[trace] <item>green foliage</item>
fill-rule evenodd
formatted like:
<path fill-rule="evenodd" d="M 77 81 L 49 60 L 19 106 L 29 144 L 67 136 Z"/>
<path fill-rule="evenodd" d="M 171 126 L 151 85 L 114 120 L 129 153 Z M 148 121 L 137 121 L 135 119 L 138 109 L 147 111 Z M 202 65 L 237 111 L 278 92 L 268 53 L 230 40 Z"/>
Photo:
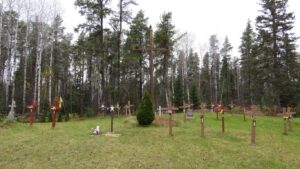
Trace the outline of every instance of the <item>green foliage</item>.
<path fill-rule="evenodd" d="M 150 125 L 152 123 L 155 117 L 153 110 L 153 107 L 152 102 L 148 93 L 146 91 L 143 98 L 143 99 L 140 105 L 139 104 L 139 109 L 137 115 L 137 120 L 140 126 L 141 125 L 145 125 L 143 126 Z"/>
<path fill-rule="evenodd" d="M 183 89 L 182 76 L 180 72 L 175 82 L 174 87 L 174 92 L 173 96 L 174 94 L 173 98 L 174 98 L 173 102 L 174 102 L 176 107 L 178 107 L 182 106 L 184 98 Z"/>
<path fill-rule="evenodd" d="M 296 70 L 297 68 L 296 45 L 296 38 L 292 30 L 294 27 L 295 18 L 294 13 L 288 11 L 288 0 L 261 0 L 261 8 L 262 6 L 261 14 L 256 19 L 256 26 L 258 31 L 257 42 L 259 47 L 257 56 L 258 61 L 255 69 L 259 70 L 255 76 L 259 77 L 261 85 L 263 89 L 262 97 L 264 97 L 264 102 L 271 105 L 273 104 L 280 105 L 280 103 L 287 104 L 292 102 L 291 97 L 292 99 L 295 92 L 295 79 L 299 77 Z"/>
<path fill-rule="evenodd" d="M 87 117 L 92 117 L 93 115 L 93 109 L 90 107 L 85 107 L 84 115 Z"/>
<path fill-rule="evenodd" d="M 191 99 L 193 104 L 193 108 L 195 109 L 199 108 L 200 100 L 198 94 L 197 87 L 195 84 L 192 86 L 191 95 Z"/>
<path fill-rule="evenodd" d="M 51 113 L 49 102 L 48 100 L 45 100 L 42 106 L 40 115 L 39 116 L 39 122 L 45 122 L 47 121 L 47 117 L 49 122 L 49 112 Z M 50 118 L 51 120 L 52 122 L 52 117 Z"/>
<path fill-rule="evenodd" d="M 298 117 L 300 117 L 300 103 L 295 107 L 294 111 L 295 110 L 297 118 Z"/>

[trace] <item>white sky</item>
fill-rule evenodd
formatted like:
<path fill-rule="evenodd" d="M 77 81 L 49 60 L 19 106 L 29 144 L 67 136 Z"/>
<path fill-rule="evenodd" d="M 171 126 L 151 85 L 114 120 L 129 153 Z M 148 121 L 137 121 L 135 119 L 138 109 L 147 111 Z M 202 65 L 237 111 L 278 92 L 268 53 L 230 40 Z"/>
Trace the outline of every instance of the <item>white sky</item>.
<path fill-rule="evenodd" d="M 220 44 L 220 49 L 226 36 L 228 36 L 230 42 L 234 48 L 232 54 L 239 57 L 238 48 L 240 44 L 240 39 L 248 21 L 250 19 L 254 28 L 255 19 L 258 14 L 258 12 L 261 8 L 259 4 L 260 0 L 187 0 L 183 1 L 175 0 L 136 0 L 139 5 L 130 7 L 133 9 L 133 16 L 136 16 L 137 11 L 141 9 L 145 11 L 145 15 L 149 18 L 149 24 L 155 26 L 160 21 L 160 17 L 163 12 L 173 12 L 173 22 L 178 32 L 186 32 L 191 33 L 194 37 L 194 48 L 198 53 L 201 48 L 209 47 L 207 46 L 210 35 L 217 34 Z M 66 27 L 68 32 L 73 32 L 73 29 L 79 24 L 84 22 L 84 18 L 81 17 L 74 5 L 75 0 L 62 0 L 60 2 L 64 11 L 63 14 L 64 24 Z M 289 7 L 288 11 L 295 13 L 296 19 L 294 31 L 298 37 L 300 35 L 300 24 L 299 20 L 300 14 L 300 0 L 289 0 Z M 113 4 L 117 3 L 119 0 L 113 0 Z M 298 40 L 298 45 L 300 46 L 300 40 Z"/>

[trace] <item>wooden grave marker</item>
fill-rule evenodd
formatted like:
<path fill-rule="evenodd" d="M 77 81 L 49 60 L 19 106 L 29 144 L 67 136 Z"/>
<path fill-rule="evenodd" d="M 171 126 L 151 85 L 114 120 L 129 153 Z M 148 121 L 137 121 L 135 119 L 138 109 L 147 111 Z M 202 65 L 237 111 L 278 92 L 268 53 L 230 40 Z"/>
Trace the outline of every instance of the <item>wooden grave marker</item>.
<path fill-rule="evenodd" d="M 15 116 L 15 110 L 14 110 L 16 107 L 16 102 L 12 99 L 11 105 L 7 106 L 10 107 L 10 110 L 8 115 L 7 118 L 9 121 L 13 121 Z"/>
<path fill-rule="evenodd" d="M 183 106 L 178 107 L 183 109 L 184 121 L 185 123 L 187 119 L 193 119 L 193 111 L 191 114 L 190 110 L 191 112 L 191 106 L 192 108 L 193 104 L 187 103 L 187 105 L 184 101 Z"/>
<path fill-rule="evenodd" d="M 201 137 L 204 137 L 204 115 L 206 106 L 203 102 L 200 107 L 201 107 L 201 111 L 200 109 L 201 113 L 200 117 L 201 129 Z"/>
<path fill-rule="evenodd" d="M 292 116 L 297 113 L 293 112 L 291 112 L 291 107 L 287 106 L 289 107 L 283 108 L 283 113 L 279 114 L 276 115 L 281 116 L 283 117 L 283 121 L 284 129 L 283 134 L 287 135 L 288 133 L 288 131 L 292 131 L 291 120 L 292 120 Z"/>
<path fill-rule="evenodd" d="M 156 48 L 154 47 L 153 38 L 153 30 L 151 26 L 149 28 L 149 34 L 147 48 L 136 48 L 132 50 L 134 51 L 138 51 L 140 52 L 147 51 L 149 55 L 149 63 L 150 85 L 150 92 L 151 98 L 153 105 L 154 108 L 155 106 L 156 101 L 155 96 L 154 73 L 154 57 L 153 52 L 156 51 L 165 52 L 170 51 L 166 48 Z"/>
<path fill-rule="evenodd" d="M 115 109 L 113 105 L 110 106 L 111 122 L 111 133 L 113 133 L 113 129 L 114 129 L 113 125 L 115 124 L 113 124 L 114 116 L 114 109 Z"/>
<path fill-rule="evenodd" d="M 162 108 L 162 110 L 167 111 L 167 112 L 169 115 L 169 124 L 168 122 L 169 130 L 169 136 L 173 136 L 172 129 L 172 116 L 173 112 L 178 110 L 178 108 L 174 107 L 170 104 L 167 104 L 169 105 L 165 108 Z"/>
<path fill-rule="evenodd" d="M 61 106 L 62 100 L 60 96 L 58 99 L 57 97 L 54 101 L 54 104 L 50 107 L 50 111 L 51 110 L 53 111 L 52 116 L 52 128 L 55 128 L 56 120 L 57 112 L 61 110 Z"/>
<path fill-rule="evenodd" d="M 37 105 L 34 100 L 33 98 L 32 101 L 30 105 L 29 106 L 28 104 L 26 108 L 30 110 L 29 120 L 30 124 L 30 128 L 32 126 L 34 121 L 35 121 L 35 111 L 37 107 Z"/>
<path fill-rule="evenodd" d="M 131 107 L 135 106 L 129 103 L 131 102 L 129 100 L 128 103 L 124 106 L 125 110 L 125 113 L 127 117 L 129 113 L 129 116 L 131 116 Z"/>

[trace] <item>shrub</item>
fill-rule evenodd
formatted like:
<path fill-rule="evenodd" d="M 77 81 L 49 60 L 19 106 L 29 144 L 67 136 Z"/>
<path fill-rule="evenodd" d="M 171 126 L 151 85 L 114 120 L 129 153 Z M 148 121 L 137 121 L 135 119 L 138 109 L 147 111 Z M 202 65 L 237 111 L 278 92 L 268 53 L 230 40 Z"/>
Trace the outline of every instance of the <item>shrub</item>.
<path fill-rule="evenodd" d="M 300 102 L 294 109 L 294 110 L 296 113 L 296 117 L 300 117 Z"/>
<path fill-rule="evenodd" d="M 142 125 L 150 125 L 153 121 L 155 116 L 154 115 L 152 102 L 148 93 L 146 91 L 143 98 L 143 99 L 139 107 L 137 115 L 137 119 L 139 124 Z"/>

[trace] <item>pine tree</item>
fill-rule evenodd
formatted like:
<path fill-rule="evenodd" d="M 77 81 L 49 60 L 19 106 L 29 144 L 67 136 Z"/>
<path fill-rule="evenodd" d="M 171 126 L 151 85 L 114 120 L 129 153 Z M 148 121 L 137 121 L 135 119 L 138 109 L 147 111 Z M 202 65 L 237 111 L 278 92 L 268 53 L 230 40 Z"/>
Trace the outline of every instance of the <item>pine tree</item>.
<path fill-rule="evenodd" d="M 184 98 L 183 89 L 182 74 L 181 72 L 178 72 L 178 75 L 174 85 L 174 91 L 173 96 L 174 94 L 173 98 L 174 98 L 173 102 L 174 102 L 176 107 L 179 107 L 183 105 Z"/>
<path fill-rule="evenodd" d="M 155 117 L 153 110 L 153 106 L 151 101 L 150 96 L 146 91 L 143 98 L 143 99 L 139 107 L 138 113 L 137 115 L 137 119 L 139 124 L 142 125 L 147 126 L 145 125 L 150 125 L 153 121 Z"/>
<path fill-rule="evenodd" d="M 208 53 L 205 53 L 204 57 L 203 58 L 203 65 L 201 69 L 200 77 L 201 81 L 200 82 L 201 88 L 200 92 L 201 100 L 202 102 L 206 102 L 209 106 L 212 100 L 212 96 L 211 85 L 210 68 L 210 64 L 209 66 L 210 61 L 210 57 Z"/>
<path fill-rule="evenodd" d="M 254 79 L 256 70 L 255 67 L 255 62 L 254 47 L 255 43 L 254 41 L 255 35 L 251 26 L 251 24 L 249 20 L 241 38 L 241 44 L 240 48 L 241 56 L 241 73 L 242 83 L 241 85 L 243 89 L 243 97 L 244 103 L 249 104 L 253 103 L 253 99 L 254 93 L 253 94 L 254 86 Z"/>
<path fill-rule="evenodd" d="M 198 94 L 197 87 L 194 83 L 192 86 L 191 93 L 191 99 L 193 104 L 193 108 L 196 109 L 199 107 L 200 101 Z"/>
<path fill-rule="evenodd" d="M 261 13 L 256 19 L 256 24 L 259 35 L 258 41 L 259 43 L 259 50 L 260 54 L 258 59 L 260 63 L 261 73 L 261 77 L 265 84 L 264 86 L 265 88 L 264 99 L 267 104 L 274 104 L 279 106 L 286 101 L 287 95 L 293 95 L 294 81 L 294 77 L 287 72 L 292 72 L 294 68 L 293 64 L 287 64 L 290 63 L 296 63 L 296 55 L 290 53 L 295 53 L 295 47 L 294 47 L 296 39 L 291 31 L 293 28 L 295 17 L 293 13 L 287 11 L 288 0 L 261 0 L 261 4 L 262 8 Z"/>
<path fill-rule="evenodd" d="M 230 67 L 230 53 L 232 49 L 232 47 L 227 37 L 226 37 L 224 42 L 223 47 L 221 50 L 221 56 L 223 57 L 222 61 L 222 65 L 220 77 L 220 94 L 221 98 L 220 100 L 225 104 L 229 104 L 232 100 L 233 99 L 232 96 L 233 96 L 231 88 L 233 84 L 231 83 L 232 81 L 232 75 Z"/>

